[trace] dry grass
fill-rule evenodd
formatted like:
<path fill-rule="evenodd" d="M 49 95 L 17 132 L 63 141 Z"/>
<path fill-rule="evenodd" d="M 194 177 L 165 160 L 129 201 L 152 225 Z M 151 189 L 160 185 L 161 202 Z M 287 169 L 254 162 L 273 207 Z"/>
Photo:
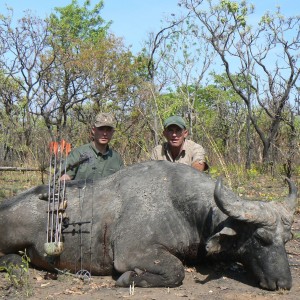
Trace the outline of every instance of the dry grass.
<path fill-rule="evenodd" d="M 269 201 L 284 198 L 288 193 L 288 186 L 283 177 L 274 177 L 264 174 L 256 174 L 253 176 L 247 176 L 247 174 L 241 175 L 236 177 L 234 174 L 230 177 L 233 179 L 233 185 L 232 189 L 240 195 L 241 197 L 246 198 Z M 12 197 L 21 192 L 39 184 L 48 183 L 47 175 L 40 173 L 42 172 L 28 171 L 27 172 L 21 171 L 2 171 L 0 174 L 0 201 L 3 199 Z M 293 179 L 300 190 L 300 177 L 296 175 Z M 223 183 L 228 184 L 226 177 Z"/>
<path fill-rule="evenodd" d="M 14 196 L 19 193 L 32 187 L 36 185 L 42 184 L 42 176 L 40 172 L 36 172 L 32 171 L 28 172 L 18 171 L 4 171 L 0 172 L 0 200 Z"/>

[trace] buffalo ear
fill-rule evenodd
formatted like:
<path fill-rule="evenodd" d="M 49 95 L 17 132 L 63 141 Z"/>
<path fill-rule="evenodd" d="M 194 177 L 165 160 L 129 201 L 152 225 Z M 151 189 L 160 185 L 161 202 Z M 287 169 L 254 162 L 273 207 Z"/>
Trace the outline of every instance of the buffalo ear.
<path fill-rule="evenodd" d="M 227 250 L 231 247 L 232 243 L 232 239 L 228 238 L 229 237 L 235 236 L 237 234 L 236 231 L 231 228 L 227 227 L 225 227 L 219 232 L 218 232 L 209 239 L 206 244 L 206 250 L 209 256 L 210 255 L 215 253 L 219 253 L 223 251 Z"/>

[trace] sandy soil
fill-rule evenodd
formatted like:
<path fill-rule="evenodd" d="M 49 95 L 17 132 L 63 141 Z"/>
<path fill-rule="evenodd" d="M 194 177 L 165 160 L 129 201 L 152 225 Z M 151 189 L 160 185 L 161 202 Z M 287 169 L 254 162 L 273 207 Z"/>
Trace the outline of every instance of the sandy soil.
<path fill-rule="evenodd" d="M 283 299 L 293 300 L 300 299 L 300 215 L 299 212 L 296 216 L 293 229 L 296 238 L 287 243 L 286 247 L 290 263 L 291 270 L 293 278 L 293 288 L 289 291 L 275 291 L 275 292 L 263 290 L 258 287 L 249 274 L 245 273 L 242 266 L 236 264 L 230 265 L 216 265 L 204 266 L 197 268 L 186 268 L 186 276 L 184 282 L 180 287 L 171 289 L 165 288 L 135 288 L 131 290 L 132 295 L 129 288 L 118 288 L 114 286 L 114 281 L 110 276 L 100 277 L 91 277 L 84 281 L 73 276 L 69 275 L 62 275 L 54 276 L 45 272 L 32 269 L 30 269 L 30 276 L 28 286 L 17 289 L 11 286 L 4 273 L 0 273 L 0 299 L 62 299 L 75 300 L 84 299 L 99 300 L 104 299 L 108 300 L 115 299 L 147 299 L 151 300 L 198 299 L 254 299 L 258 300 L 265 299 Z M 25 294 L 32 294 L 29 297 Z"/>

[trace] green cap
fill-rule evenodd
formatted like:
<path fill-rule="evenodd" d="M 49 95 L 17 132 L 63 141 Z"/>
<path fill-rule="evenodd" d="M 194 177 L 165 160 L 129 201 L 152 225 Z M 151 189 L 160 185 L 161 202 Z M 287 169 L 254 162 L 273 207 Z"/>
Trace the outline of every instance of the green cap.
<path fill-rule="evenodd" d="M 186 127 L 186 126 L 185 122 L 183 118 L 179 116 L 172 116 L 168 118 L 164 121 L 164 128 L 166 128 L 171 125 L 176 125 L 182 129 L 185 129 Z"/>

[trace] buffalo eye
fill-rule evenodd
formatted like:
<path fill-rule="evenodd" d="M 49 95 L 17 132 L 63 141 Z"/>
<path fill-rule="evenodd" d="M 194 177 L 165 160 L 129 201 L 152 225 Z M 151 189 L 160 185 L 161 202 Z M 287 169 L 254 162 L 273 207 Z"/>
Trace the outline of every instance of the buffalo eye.
<path fill-rule="evenodd" d="M 259 241 L 262 244 L 266 246 L 272 244 L 273 241 L 272 236 L 268 231 L 262 228 L 258 228 L 254 234 L 255 239 Z"/>

